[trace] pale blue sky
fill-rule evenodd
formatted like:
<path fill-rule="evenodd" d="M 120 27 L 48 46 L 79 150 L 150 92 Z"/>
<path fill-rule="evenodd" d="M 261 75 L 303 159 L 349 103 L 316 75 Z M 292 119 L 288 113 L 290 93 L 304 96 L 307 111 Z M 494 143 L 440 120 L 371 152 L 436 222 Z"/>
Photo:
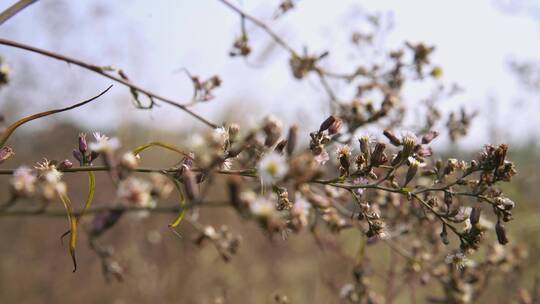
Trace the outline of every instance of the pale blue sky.
<path fill-rule="evenodd" d="M 163 95 L 185 100 L 191 95 L 190 83 L 183 74 L 173 72 L 182 66 L 203 77 L 218 74 L 224 79 L 223 87 L 216 91 L 217 98 L 210 103 L 195 107 L 196 111 L 215 118 L 231 103 L 242 102 L 235 112 L 256 113 L 261 117 L 272 112 L 291 121 L 301 119 L 308 128 L 313 128 L 328 113 L 327 100 L 316 79 L 300 82 L 292 80 L 287 62 L 287 54 L 279 49 L 272 49 L 269 58 L 261 58 L 261 51 L 271 45 L 270 38 L 249 25 L 255 54 L 247 62 L 240 59 L 230 59 L 227 54 L 238 31 L 238 17 L 216 0 L 115 1 L 111 8 L 112 1 L 72 1 L 42 0 L 0 27 L 0 36 L 49 49 L 99 64 L 122 67 L 133 80 Z M 347 44 L 351 30 L 359 26 L 355 12 L 387 12 L 393 17 L 394 29 L 389 33 L 385 46 L 396 47 L 407 41 L 422 41 L 438 47 L 432 60 L 443 67 L 445 81 L 457 83 L 467 90 L 464 94 L 441 105 L 447 110 L 454 110 L 464 103 L 470 109 L 477 109 L 483 114 L 474 126 L 474 135 L 464 140 L 469 146 L 488 141 L 486 115 L 498 115 L 505 140 L 537 136 L 540 125 L 540 98 L 527 98 L 525 103 L 517 103 L 515 98 L 524 97 L 505 63 L 512 57 L 540 60 L 539 23 L 528 17 L 503 13 L 489 0 L 422 1 L 418 0 L 399 1 L 383 0 L 362 1 L 346 0 L 337 1 L 309 0 L 298 1 L 297 9 L 276 21 L 271 18 L 278 1 L 243 0 L 241 5 L 248 11 L 265 21 L 297 49 L 306 45 L 315 52 L 331 50 L 328 65 L 334 69 L 347 71 L 354 68 L 347 63 L 354 56 Z M 64 104 L 73 99 L 82 99 L 106 87 L 110 82 L 74 67 L 35 55 L 28 58 L 25 53 L 0 46 L 0 53 L 12 64 L 14 85 L 0 93 L 0 106 L 5 106 L 7 96 L 19 94 L 16 90 L 26 79 L 24 75 L 30 73 L 39 76 L 25 96 L 32 107 L 28 112 L 47 108 L 52 104 Z M 147 123 L 158 123 L 170 128 L 198 125 L 189 118 L 165 105 L 151 113 L 122 107 L 130 101 L 126 88 L 116 85 L 111 95 L 104 100 L 81 111 L 62 116 L 103 127 L 109 125 L 120 117 Z M 411 103 L 430 94 L 423 88 L 412 88 L 406 92 Z M 499 101 L 499 111 L 493 111 L 487 100 L 492 95 Z M 0 10 L 16 1 L 0 0 Z"/>

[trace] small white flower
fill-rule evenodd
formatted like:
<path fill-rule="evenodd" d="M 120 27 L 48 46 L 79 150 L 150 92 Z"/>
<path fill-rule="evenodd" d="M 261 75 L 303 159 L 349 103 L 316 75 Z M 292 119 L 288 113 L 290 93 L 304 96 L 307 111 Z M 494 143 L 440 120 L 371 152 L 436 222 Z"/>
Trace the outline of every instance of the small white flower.
<path fill-rule="evenodd" d="M 240 195 L 240 199 L 243 201 L 250 203 L 256 200 L 257 198 L 257 196 L 255 192 L 250 190 L 246 191 L 243 191 Z"/>
<path fill-rule="evenodd" d="M 0 64 L 0 74 L 9 74 L 10 70 L 10 67 L 6 64 Z"/>
<path fill-rule="evenodd" d="M 307 215 L 308 214 L 311 207 L 311 205 L 303 196 L 298 193 L 297 193 L 295 197 L 295 202 L 294 202 L 292 210 L 297 213 Z"/>
<path fill-rule="evenodd" d="M 220 128 L 215 128 L 211 136 L 212 141 L 221 148 L 224 148 L 226 144 L 229 139 L 229 135 L 227 130 L 223 127 L 218 127 Z"/>
<path fill-rule="evenodd" d="M 450 254 L 446 256 L 445 261 L 447 264 L 451 264 L 455 266 L 458 269 L 463 269 L 463 268 L 472 266 L 475 263 L 469 259 L 468 259 L 462 251 L 457 251 L 456 253 Z"/>
<path fill-rule="evenodd" d="M 270 152 L 262 157 L 258 165 L 258 172 L 264 184 L 271 184 L 281 179 L 285 176 L 288 171 L 288 165 L 286 161 L 285 157 L 275 152 Z"/>
<path fill-rule="evenodd" d="M 346 299 L 348 298 L 354 293 L 355 289 L 354 285 L 349 283 L 347 284 L 346 284 L 341 288 L 339 293 L 341 299 Z"/>
<path fill-rule="evenodd" d="M 134 177 L 130 177 L 120 182 L 117 192 L 117 196 L 120 202 L 125 204 L 132 205 L 143 208 L 154 208 L 156 204 L 151 195 L 152 188 L 151 184 L 143 180 Z"/>
<path fill-rule="evenodd" d="M 36 187 L 36 182 L 37 178 L 33 171 L 28 167 L 22 166 L 14 171 L 13 176 L 11 183 L 14 191 L 19 195 L 26 196 L 30 196 L 35 193 Z"/>
<path fill-rule="evenodd" d="M 138 166 L 139 161 L 140 159 L 139 155 L 135 155 L 131 152 L 126 152 L 128 153 L 123 154 L 120 161 L 121 165 L 126 168 L 132 170 L 136 169 Z"/>
<path fill-rule="evenodd" d="M 111 152 L 119 148 L 120 144 L 120 143 L 117 137 L 110 138 L 98 132 L 94 132 L 93 134 L 94 136 L 96 141 L 89 144 L 89 148 L 93 151 L 98 152 Z"/>
<path fill-rule="evenodd" d="M 276 211 L 275 205 L 272 201 L 265 197 L 259 197 L 249 203 L 250 210 L 252 214 L 258 217 L 268 217 Z"/>

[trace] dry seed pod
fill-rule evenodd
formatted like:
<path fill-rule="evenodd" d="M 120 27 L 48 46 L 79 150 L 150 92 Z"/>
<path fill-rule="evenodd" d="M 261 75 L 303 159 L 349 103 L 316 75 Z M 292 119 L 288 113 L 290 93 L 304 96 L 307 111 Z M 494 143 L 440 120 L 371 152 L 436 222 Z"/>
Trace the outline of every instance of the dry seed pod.
<path fill-rule="evenodd" d="M 470 222 L 472 226 L 476 225 L 479 221 L 481 213 L 481 209 L 480 206 L 474 206 L 471 211 L 469 218 Z"/>
<path fill-rule="evenodd" d="M 296 146 L 298 133 L 298 127 L 295 125 L 294 125 L 290 127 L 288 134 L 286 152 L 287 150 L 287 155 L 291 156 Z"/>
<path fill-rule="evenodd" d="M 504 245 L 508 243 L 508 239 L 506 234 L 506 230 L 504 226 L 500 220 L 498 220 L 495 227 L 497 237 L 498 241 L 501 245 Z"/>
<path fill-rule="evenodd" d="M 402 144 L 400 139 L 392 132 L 389 130 L 384 130 L 383 135 L 388 138 L 391 143 L 395 146 L 399 146 Z"/>
<path fill-rule="evenodd" d="M 195 202 L 197 201 L 199 197 L 199 193 L 195 176 L 191 170 L 186 167 L 185 166 L 183 171 L 182 178 L 182 179 L 185 191 L 187 197 L 190 201 Z"/>

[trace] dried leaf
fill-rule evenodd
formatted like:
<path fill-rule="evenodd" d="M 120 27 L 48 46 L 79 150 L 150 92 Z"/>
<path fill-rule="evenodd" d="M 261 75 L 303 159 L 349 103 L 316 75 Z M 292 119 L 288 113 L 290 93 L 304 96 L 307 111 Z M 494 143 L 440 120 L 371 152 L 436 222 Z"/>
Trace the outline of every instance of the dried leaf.
<path fill-rule="evenodd" d="M 179 202 L 181 209 L 178 215 L 174 221 L 170 224 L 169 225 L 170 228 L 174 228 L 178 226 L 182 221 L 184 217 L 186 212 L 186 208 L 185 199 L 183 194 L 181 185 L 179 181 L 173 178 L 170 179 L 174 182 L 174 184 L 176 189 L 177 189 L 179 196 Z"/>
<path fill-rule="evenodd" d="M 100 97 L 106 93 L 112 86 L 111 85 L 101 93 L 91 98 L 84 101 L 65 108 L 57 109 L 43 112 L 31 115 L 23 118 L 15 122 L 5 129 L 4 133 L 0 137 L 0 147 L 3 147 L 16 128 L 26 123 L 36 119 L 54 114 L 59 113 L 77 108 L 82 106 Z"/>
<path fill-rule="evenodd" d="M 75 253 L 75 250 L 77 238 L 77 220 L 73 212 L 72 204 L 67 194 L 60 194 L 60 198 L 66 210 L 70 228 L 70 235 L 69 250 L 73 263 L 73 272 L 77 271 L 77 265 Z"/>

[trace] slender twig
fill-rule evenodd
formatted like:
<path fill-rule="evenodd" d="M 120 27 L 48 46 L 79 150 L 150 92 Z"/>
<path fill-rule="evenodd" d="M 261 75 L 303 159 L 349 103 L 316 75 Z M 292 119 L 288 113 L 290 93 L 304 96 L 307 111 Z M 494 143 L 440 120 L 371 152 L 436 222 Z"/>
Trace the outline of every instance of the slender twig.
<path fill-rule="evenodd" d="M 92 214 L 96 214 L 114 211 L 132 212 L 147 211 L 154 213 L 177 213 L 183 209 L 190 209 L 196 206 L 193 204 L 187 204 L 183 207 L 176 204 L 170 205 L 159 206 L 154 208 L 148 207 L 114 206 L 98 206 L 89 208 L 85 211 L 85 215 Z M 0 217 L 12 217 L 33 216 L 56 217 L 65 217 L 66 213 L 65 209 L 56 208 L 54 209 L 50 209 L 38 208 L 40 209 L 29 210 L 31 209 L 12 210 L 0 212 Z M 197 204 L 196 207 L 225 207 L 231 205 L 227 202 L 219 202 L 205 202 Z M 81 214 L 82 210 L 73 211 L 74 216 Z"/>
<path fill-rule="evenodd" d="M 90 172 L 104 171 L 108 171 L 111 169 L 106 166 L 85 166 L 83 167 L 75 167 L 64 169 L 57 169 L 60 171 L 65 173 Z M 229 175 L 256 176 L 253 170 L 249 169 L 247 170 L 220 170 L 212 171 L 212 173 L 216 173 L 220 174 Z M 144 173 L 153 173 L 151 172 L 160 173 L 172 173 L 177 172 L 178 169 L 174 168 L 168 168 L 164 169 L 156 168 L 138 168 L 133 171 Z M 0 175 L 12 175 L 16 169 L 0 169 Z M 205 171 L 206 170 L 198 168 L 194 168 L 190 171 L 197 172 Z"/>
<path fill-rule="evenodd" d="M 36 2 L 38 1 L 36 0 L 20 0 L 9 7 L 1 13 L 0 14 L 0 25 L 1 25 L 9 19 L 11 18 L 23 10 L 27 7 Z"/>
<path fill-rule="evenodd" d="M 82 68 L 89 70 L 123 85 L 131 89 L 142 93 L 148 96 L 161 101 L 178 108 L 210 127 L 213 128 L 218 128 L 217 124 L 213 123 L 196 113 L 192 111 L 185 105 L 168 98 L 159 95 L 122 78 L 107 73 L 106 69 L 97 65 L 87 63 L 80 60 L 49 51 L 6 39 L 0 37 L 0 45 L 5 45 L 25 50 L 36 53 L 65 62 L 76 65 Z"/>
<path fill-rule="evenodd" d="M 253 23 L 264 31 L 279 45 L 286 50 L 292 55 L 295 56 L 300 57 L 295 50 L 268 26 L 266 24 L 255 17 L 250 15 L 238 7 L 227 0 L 218 0 L 228 7 L 240 15 L 241 17 L 246 19 Z"/>

